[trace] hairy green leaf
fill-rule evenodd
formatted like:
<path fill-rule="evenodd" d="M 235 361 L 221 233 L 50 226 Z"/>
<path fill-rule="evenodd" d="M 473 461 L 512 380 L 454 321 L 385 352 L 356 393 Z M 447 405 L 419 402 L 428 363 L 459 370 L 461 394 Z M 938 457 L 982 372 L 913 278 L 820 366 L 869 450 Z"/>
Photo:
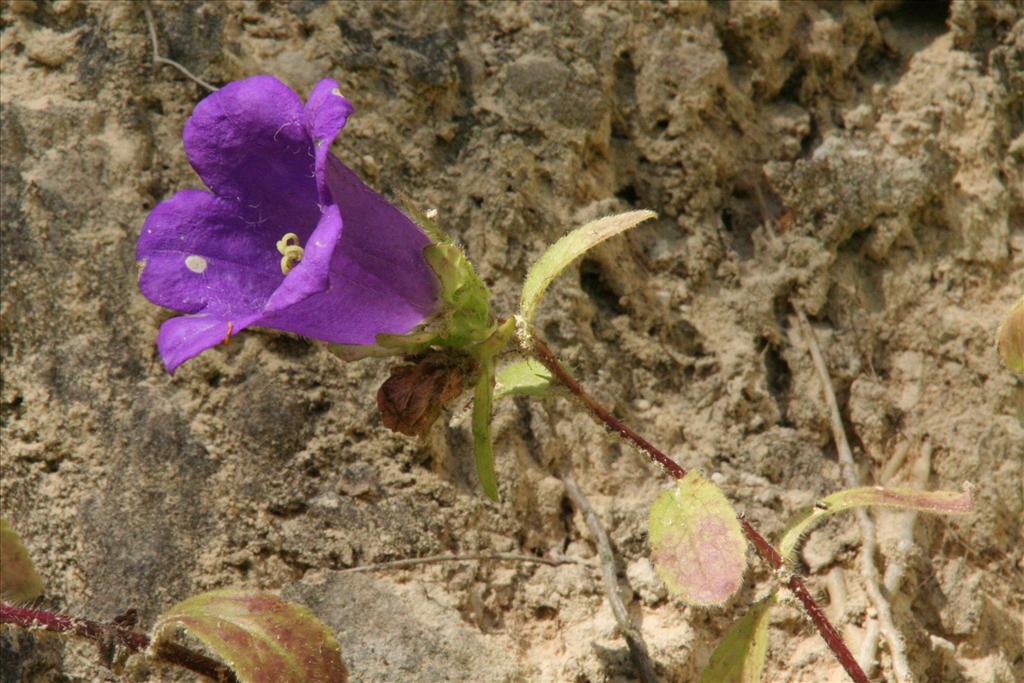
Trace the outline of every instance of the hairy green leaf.
<path fill-rule="evenodd" d="M 708 666 L 702 673 L 699 683 L 759 683 L 764 665 L 768 639 L 767 629 L 769 622 L 770 609 L 776 602 L 776 593 L 772 592 L 768 596 L 751 606 L 745 615 L 731 626 L 714 652 Z"/>
<path fill-rule="evenodd" d="M 153 647 L 158 653 L 160 644 L 180 628 L 199 640 L 228 664 L 242 683 L 346 683 L 349 675 L 342 661 L 340 647 L 332 632 L 306 608 L 283 600 L 271 594 L 256 591 L 225 589 L 196 595 L 176 605 L 161 616 L 153 629 Z"/>
<path fill-rule="evenodd" d="M 997 333 L 997 346 L 1000 357 L 1004 365 L 1013 372 L 1024 374 L 1024 297 L 1021 297 L 1004 318 Z"/>
<path fill-rule="evenodd" d="M 27 551 L 16 532 L 2 519 L 0 519 L 0 598 L 7 602 L 20 603 L 31 601 L 42 593 L 43 583 L 28 555 Z"/>
<path fill-rule="evenodd" d="M 524 395 L 539 397 L 550 395 L 553 377 L 544 365 L 533 359 L 526 359 L 505 366 L 497 373 L 494 397 L 496 401 L 507 396 Z"/>
<path fill-rule="evenodd" d="M 973 510 L 973 498 L 971 492 L 939 491 L 924 491 L 912 489 L 873 487 L 863 487 L 838 492 L 825 497 L 813 506 L 798 512 L 790 522 L 783 534 L 779 549 L 785 561 L 791 563 L 795 560 L 795 552 L 801 538 L 818 521 L 833 514 L 858 507 L 877 506 L 942 514 L 964 514 Z"/>
<path fill-rule="evenodd" d="M 692 470 L 672 489 L 661 494 L 651 508 L 649 519 L 649 539 L 652 551 L 652 560 L 658 573 L 670 591 L 678 595 L 689 604 L 701 606 L 720 606 L 740 587 L 746 564 L 746 543 L 735 510 L 718 487 Z"/>
<path fill-rule="evenodd" d="M 591 248 L 607 239 L 656 216 L 654 212 L 647 210 L 639 210 L 606 217 L 590 222 L 566 235 L 553 244 L 530 268 L 522 289 L 519 315 L 527 329 L 538 304 L 551 281 L 574 260 Z"/>

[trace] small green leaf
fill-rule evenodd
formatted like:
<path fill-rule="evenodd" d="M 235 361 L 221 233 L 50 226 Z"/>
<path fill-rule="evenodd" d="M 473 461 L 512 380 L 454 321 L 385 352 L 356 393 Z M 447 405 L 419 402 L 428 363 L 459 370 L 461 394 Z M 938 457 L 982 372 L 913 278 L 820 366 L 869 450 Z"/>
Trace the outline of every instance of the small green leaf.
<path fill-rule="evenodd" d="M 656 216 L 654 212 L 647 210 L 639 210 L 606 217 L 590 222 L 564 236 L 550 247 L 545 252 L 533 265 L 528 273 L 522 289 L 519 315 L 528 329 L 536 308 L 550 282 L 573 261 L 591 248 L 607 239 Z"/>
<path fill-rule="evenodd" d="M 1004 365 L 1013 372 L 1024 374 L 1024 297 L 1021 297 L 1004 318 L 997 333 L 997 346 L 1000 357 Z"/>
<path fill-rule="evenodd" d="M 493 357 L 480 358 L 480 375 L 475 388 L 472 421 L 472 430 L 474 441 L 474 452 L 476 468 L 481 485 L 486 495 L 497 503 L 499 499 L 495 470 L 491 428 L 492 411 L 495 371 Z"/>
<path fill-rule="evenodd" d="M 822 518 L 857 507 L 877 506 L 942 514 L 963 514 L 974 510 L 972 492 L 938 491 L 925 491 L 910 489 L 875 487 L 863 487 L 838 492 L 825 497 L 813 506 L 798 512 L 790 522 L 783 534 L 779 549 L 784 560 L 789 563 L 795 562 L 795 552 L 802 536 Z"/>
<path fill-rule="evenodd" d="M 670 592 L 680 595 L 689 604 L 700 606 L 720 606 L 740 587 L 746 564 L 746 543 L 735 510 L 718 487 L 691 470 L 672 490 L 663 492 L 651 507 L 649 519 L 649 538 L 654 566 Z"/>
<path fill-rule="evenodd" d="M 776 593 L 772 592 L 768 596 L 751 606 L 745 615 L 731 626 L 712 655 L 708 666 L 701 675 L 700 683 L 759 683 L 764 665 L 768 639 L 767 629 L 769 622 L 770 609 L 776 602 Z"/>
<path fill-rule="evenodd" d="M 271 594 L 246 590 L 224 589 L 201 594 L 185 600 L 164 613 L 153 629 L 153 649 L 159 653 L 160 643 L 167 640 L 178 628 L 182 628 L 205 645 L 228 664 L 242 683 L 346 683 L 349 675 L 342 661 L 340 647 L 332 632 L 306 608 L 283 600 Z"/>
<path fill-rule="evenodd" d="M 0 599 L 13 603 L 24 603 L 33 600 L 42 593 L 43 583 L 28 555 L 27 551 L 16 532 L 4 520 L 0 518 Z"/>
<path fill-rule="evenodd" d="M 495 401 L 508 396 L 524 395 L 542 397 L 550 395 L 553 377 L 544 365 L 533 359 L 527 359 L 504 366 L 497 374 L 494 395 Z"/>

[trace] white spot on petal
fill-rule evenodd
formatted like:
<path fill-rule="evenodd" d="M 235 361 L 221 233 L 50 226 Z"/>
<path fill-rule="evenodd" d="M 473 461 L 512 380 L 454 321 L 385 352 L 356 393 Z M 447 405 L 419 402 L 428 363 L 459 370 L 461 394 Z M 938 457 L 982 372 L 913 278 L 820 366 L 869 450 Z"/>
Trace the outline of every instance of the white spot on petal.
<path fill-rule="evenodd" d="M 194 273 L 201 274 L 205 271 L 208 265 L 206 259 L 198 255 L 189 255 L 185 260 L 185 264 L 188 269 Z"/>
<path fill-rule="evenodd" d="M 339 88 L 334 88 L 331 90 L 331 94 L 340 97 L 342 97 L 342 95 Z"/>

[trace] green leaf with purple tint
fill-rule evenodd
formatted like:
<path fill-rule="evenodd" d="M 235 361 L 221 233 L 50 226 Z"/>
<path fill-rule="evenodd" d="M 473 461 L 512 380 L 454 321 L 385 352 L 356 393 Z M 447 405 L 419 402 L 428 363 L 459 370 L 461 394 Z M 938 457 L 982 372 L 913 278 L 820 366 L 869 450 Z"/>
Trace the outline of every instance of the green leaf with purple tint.
<path fill-rule="evenodd" d="M 522 328 L 528 330 L 536 308 L 551 281 L 564 269 L 577 258 L 596 245 L 645 221 L 657 217 L 653 211 L 641 210 L 623 213 L 598 219 L 572 231 L 550 246 L 529 270 L 522 289 L 519 315 L 523 322 Z"/>
<path fill-rule="evenodd" d="M 876 506 L 941 514 L 963 514 L 971 512 L 974 506 L 972 493 L 969 489 L 965 492 L 947 491 L 924 491 L 911 489 L 876 487 L 863 487 L 837 492 L 820 500 L 816 504 L 797 513 L 787 526 L 779 546 L 780 553 L 786 562 L 791 563 L 795 560 L 796 549 L 803 535 L 820 520 L 830 515 L 857 507 Z"/>
<path fill-rule="evenodd" d="M 160 617 L 153 631 L 153 648 L 158 652 L 160 644 L 180 628 L 197 639 L 228 664 L 242 683 L 346 683 L 349 675 L 342 661 L 340 647 L 332 632 L 306 608 L 283 600 L 269 593 L 245 590 L 226 589 L 208 592 L 189 598 L 170 609 Z"/>
<path fill-rule="evenodd" d="M 0 599 L 13 603 L 24 603 L 32 600 L 42 593 L 43 583 L 18 535 L 4 520 L 0 519 Z"/>
<path fill-rule="evenodd" d="M 1000 357 L 1004 365 L 1013 372 L 1024 374 L 1024 296 L 1012 307 L 1002 322 L 997 334 L 997 346 Z"/>
<path fill-rule="evenodd" d="M 717 486 L 691 471 L 672 489 L 661 494 L 651 508 L 649 519 L 649 537 L 655 569 L 669 590 L 690 604 L 700 606 L 720 606 L 740 587 L 746 564 L 746 543 L 735 511 L 725 496 Z"/>
<path fill-rule="evenodd" d="M 768 596 L 751 606 L 745 615 L 731 626 L 712 655 L 708 666 L 701 675 L 700 683 L 759 683 L 764 665 L 768 639 L 767 629 L 771 607 L 776 603 L 776 593 L 772 592 Z"/>

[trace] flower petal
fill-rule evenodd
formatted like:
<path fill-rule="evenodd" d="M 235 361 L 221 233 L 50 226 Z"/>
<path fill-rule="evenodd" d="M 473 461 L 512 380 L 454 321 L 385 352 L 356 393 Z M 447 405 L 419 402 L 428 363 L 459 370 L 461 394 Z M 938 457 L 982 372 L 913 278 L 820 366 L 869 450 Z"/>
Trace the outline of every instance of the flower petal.
<path fill-rule="evenodd" d="M 398 305 L 417 311 L 424 317 L 431 315 L 437 307 L 438 280 L 423 256 L 423 250 L 431 242 L 420 228 L 382 196 L 365 185 L 357 175 L 334 157 L 328 156 L 326 178 L 334 202 L 340 207 L 344 230 L 332 263 L 332 271 L 370 291 L 377 291 L 376 300 L 367 304 Z"/>
<path fill-rule="evenodd" d="M 332 255 L 336 247 L 342 231 L 341 215 L 337 206 L 329 205 L 324 210 L 319 224 L 305 244 L 302 259 L 289 273 L 282 284 L 273 294 L 265 306 L 260 325 L 269 326 L 277 314 L 282 322 L 291 320 L 292 315 L 288 309 L 312 295 L 326 291 L 330 285 L 329 271 Z M 323 317 L 326 312 L 322 311 L 316 315 Z M 287 326 L 279 329 L 293 329 Z"/>
<path fill-rule="evenodd" d="M 353 111 L 353 107 L 347 98 L 341 95 L 337 82 L 332 79 L 322 79 L 309 95 L 304 114 L 304 124 L 314 145 L 315 167 L 319 200 L 322 206 L 332 202 L 325 178 L 325 167 L 326 159 L 330 152 L 331 143 L 345 126 L 348 118 Z"/>
<path fill-rule="evenodd" d="M 140 279 L 140 289 L 149 300 L 159 305 L 187 313 L 203 312 L 224 318 L 257 314 L 284 279 L 280 269 L 280 258 L 273 235 L 253 228 L 237 215 L 237 205 L 199 190 L 184 190 L 157 206 L 146 219 L 137 245 L 136 258 L 144 263 Z"/>
<path fill-rule="evenodd" d="M 233 335 L 253 323 L 254 316 L 237 320 L 229 320 L 207 315 L 181 316 L 169 319 L 161 325 L 157 341 L 158 348 L 168 373 L 172 374 L 179 365 L 203 351 L 227 340 Z"/>
<path fill-rule="evenodd" d="M 350 226 L 342 223 L 339 207 L 332 205 L 325 209 L 323 220 L 306 245 L 303 259 L 293 270 L 268 304 L 267 314 L 252 324 L 283 330 L 334 343 L 363 345 L 375 343 L 376 335 L 383 333 L 399 334 L 407 332 L 421 323 L 433 312 L 433 302 L 427 307 L 418 307 L 384 283 L 380 274 L 368 272 L 362 264 L 347 258 L 340 243 L 336 248 L 332 240 L 343 243 Z M 422 281 L 425 288 L 437 287 L 431 270 Z M 323 284 L 322 276 L 326 276 L 326 286 L 315 292 Z M 394 273 L 394 278 L 401 278 L 402 274 Z M 395 245 L 399 251 L 403 245 Z"/>
<path fill-rule="evenodd" d="M 247 222 L 279 235 L 289 232 L 311 231 L 319 219 L 313 145 L 304 123 L 304 107 L 298 95 L 275 77 L 262 75 L 228 84 L 199 103 L 184 128 L 183 139 L 189 161 L 209 188 L 222 199 L 236 201 L 241 208 L 240 217 Z"/>

